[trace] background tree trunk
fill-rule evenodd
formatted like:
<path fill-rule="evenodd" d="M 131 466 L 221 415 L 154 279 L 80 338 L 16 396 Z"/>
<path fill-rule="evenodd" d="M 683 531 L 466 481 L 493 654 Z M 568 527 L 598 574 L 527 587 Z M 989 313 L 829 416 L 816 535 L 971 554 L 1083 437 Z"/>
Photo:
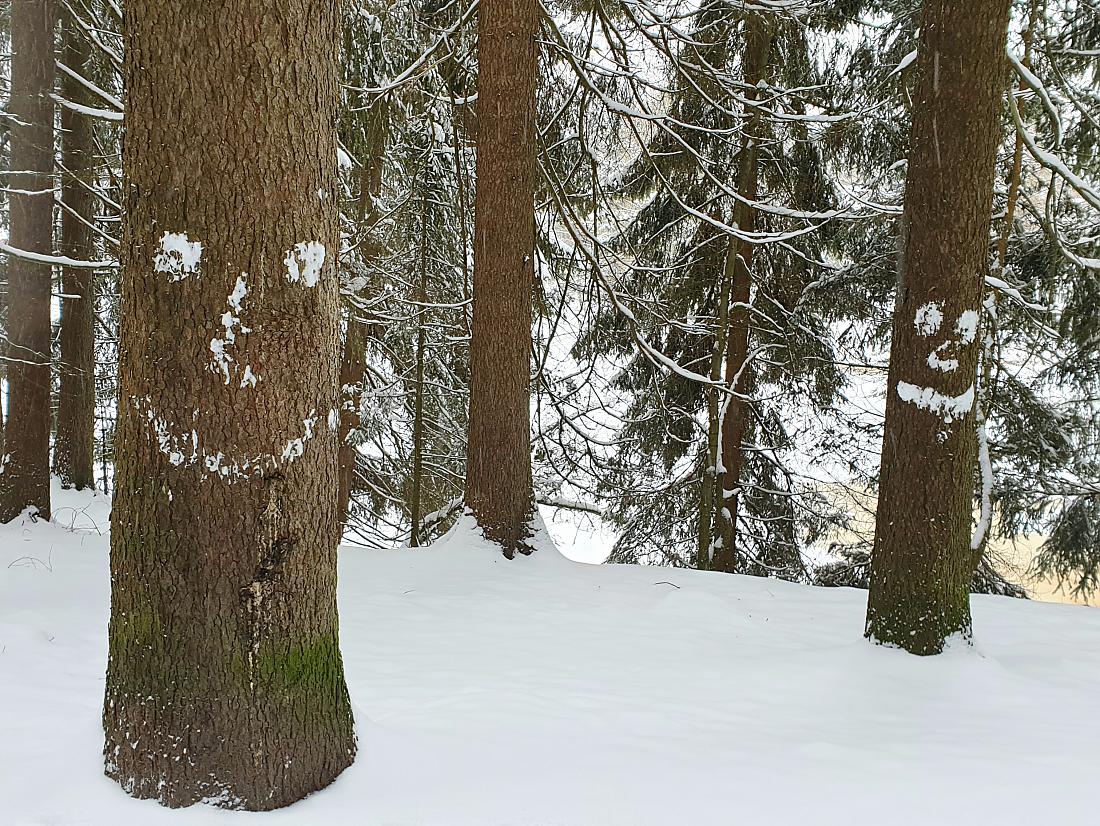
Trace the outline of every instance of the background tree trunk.
<path fill-rule="evenodd" d="M 8 348 L 9 415 L 5 425 L 5 451 L 0 460 L 0 523 L 12 520 L 27 506 L 36 506 L 41 517 L 50 517 L 49 437 L 51 420 L 50 399 L 51 326 L 50 307 L 52 267 L 10 255 L 8 263 Z M 52 88 L 54 76 L 54 3 L 43 0 L 11 0 L 11 128 L 10 223 L 9 244 L 16 249 L 47 255 L 52 252 L 53 171 L 54 147 Z"/>
<path fill-rule="evenodd" d="M 125 49 L 126 115 L 120 393 L 111 565 L 112 597 L 104 720 L 106 771 L 130 794 L 178 807 L 205 800 L 224 807 L 263 810 L 284 806 L 330 783 L 354 758 L 353 722 L 339 648 L 336 598 L 338 377 L 339 357 L 337 184 L 335 118 L 340 7 L 336 0 L 229 0 L 219 3 L 135 0 L 128 5 Z"/>
<path fill-rule="evenodd" d="M 742 445 L 748 428 L 750 409 L 744 398 L 751 386 L 751 366 L 745 364 L 748 355 L 751 318 L 749 303 L 751 298 L 754 245 L 731 237 L 726 266 L 732 270 L 729 308 L 725 314 L 729 325 L 725 343 L 725 383 L 739 395 L 723 400 L 720 468 L 716 475 L 718 543 L 712 562 L 713 569 L 730 573 L 738 571 L 736 528 L 740 497 L 739 483 L 743 465 Z M 758 84 L 765 79 L 772 49 L 774 24 L 769 15 L 757 13 L 748 15 L 745 22 L 745 41 L 744 70 L 747 120 L 742 144 L 737 183 L 737 192 L 751 203 L 759 197 L 759 144 L 763 137 L 759 109 L 751 106 L 758 96 Z M 738 201 L 734 208 L 734 222 L 743 232 L 751 233 L 756 230 L 756 209 L 748 203 Z"/>
<path fill-rule="evenodd" d="M 366 364 L 366 329 L 356 314 L 356 308 L 350 305 L 347 316 L 347 328 L 344 341 L 340 372 L 341 397 L 340 420 L 338 439 L 338 505 L 342 525 L 346 524 L 349 517 L 358 466 L 358 451 L 350 439 L 351 435 L 360 425 L 360 408 Z"/>
<path fill-rule="evenodd" d="M 893 330 L 878 505 L 866 631 L 868 638 L 919 654 L 939 653 L 948 635 L 971 632 L 968 586 L 977 559 L 970 547 L 976 448 L 974 397 L 979 351 L 980 304 L 989 263 L 991 213 L 1000 106 L 1005 86 L 1005 47 L 1009 0 L 926 0 L 922 13 L 917 88 L 904 211 L 903 256 Z"/>
<path fill-rule="evenodd" d="M 94 488 L 95 360 L 94 322 L 95 318 L 94 273 L 89 268 L 63 267 L 60 335 L 61 357 L 54 467 L 64 487 Z M 61 107 L 61 162 L 63 169 L 61 231 L 61 253 L 71 258 L 86 260 L 94 256 L 91 226 L 93 221 L 93 185 L 92 131 L 89 117 Z M 69 14 L 63 18 L 62 62 L 76 72 L 85 73 L 90 57 L 90 43 Z M 64 97 L 71 101 L 94 106 L 82 84 L 66 75 L 62 85 Z"/>
<path fill-rule="evenodd" d="M 488 539 L 501 543 L 507 556 L 526 549 L 523 542 L 533 510 L 530 445 L 530 374 L 534 238 L 535 104 L 537 53 L 538 4 L 532 0 L 484 0 L 478 8 L 479 44 L 478 118 L 475 211 L 473 316 L 470 358 L 470 393 L 466 501 Z"/>

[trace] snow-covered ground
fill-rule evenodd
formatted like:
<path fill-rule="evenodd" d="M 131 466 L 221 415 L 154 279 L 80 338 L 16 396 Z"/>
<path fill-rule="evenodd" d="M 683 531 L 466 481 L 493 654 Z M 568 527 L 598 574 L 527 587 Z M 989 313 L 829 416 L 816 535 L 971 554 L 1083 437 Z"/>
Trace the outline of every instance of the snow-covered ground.
<path fill-rule="evenodd" d="M 814 824 L 1073 824 L 1095 822 L 1100 715 L 1100 610 L 975 597 L 977 642 L 928 660 L 869 645 L 860 638 L 865 594 L 714 574 L 572 563 L 546 548 L 533 558 L 507 562 L 463 532 L 420 551 L 344 551 L 340 565 L 343 651 L 358 723 L 361 756 L 332 787 L 286 810 L 257 816 L 201 807 L 174 812 L 128 798 L 101 773 L 99 714 L 105 661 L 108 600 L 106 500 L 63 494 L 53 524 L 0 526 L 0 826 L 137 826 L 265 823 L 311 826 L 665 826 Z"/>

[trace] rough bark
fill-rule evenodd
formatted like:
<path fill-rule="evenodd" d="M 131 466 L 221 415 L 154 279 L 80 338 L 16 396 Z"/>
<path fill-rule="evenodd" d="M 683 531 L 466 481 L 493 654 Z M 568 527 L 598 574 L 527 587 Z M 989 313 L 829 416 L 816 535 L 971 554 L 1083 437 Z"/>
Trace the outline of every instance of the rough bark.
<path fill-rule="evenodd" d="M 37 507 L 40 517 L 50 517 L 49 439 L 51 419 L 50 400 L 51 324 L 50 311 L 52 266 L 9 255 L 8 268 L 8 359 L 9 414 L 5 426 L 5 451 L 0 460 L 0 523 L 12 520 L 27 506 Z M 18 249 L 40 254 L 52 253 L 53 167 L 53 106 L 51 96 L 54 74 L 54 3 L 41 0 L 13 0 L 11 7 L 11 130 L 10 221 L 9 244 Z"/>
<path fill-rule="evenodd" d="M 751 411 L 745 399 L 751 385 L 751 365 L 747 365 L 751 319 L 749 304 L 751 298 L 754 245 L 731 237 L 725 266 L 731 271 L 729 302 L 725 315 L 728 325 L 725 341 L 724 382 L 735 394 L 724 399 L 721 422 L 721 463 L 716 474 L 716 492 L 719 496 L 716 517 L 718 541 L 712 560 L 713 570 L 731 573 L 738 571 L 736 528 L 740 499 L 739 484 L 744 462 L 742 448 Z M 774 35 L 774 24 L 768 15 L 754 14 L 747 17 L 745 27 L 744 76 L 747 120 L 740 155 L 737 185 L 738 193 L 751 203 L 759 197 L 759 147 L 762 125 L 759 110 L 751 105 L 758 97 L 757 86 L 766 76 Z M 756 230 L 756 210 L 748 203 L 739 200 L 734 209 L 734 223 L 742 232 L 751 233 Z"/>
<path fill-rule="evenodd" d="M 535 106 L 538 6 L 534 0 L 485 0 L 479 7 L 479 67 L 474 249 L 474 275 L 466 502 L 487 537 L 502 545 L 507 556 L 529 551 L 524 541 L 533 511 L 530 447 L 530 370 L 534 236 Z"/>
<path fill-rule="evenodd" d="M 104 713 L 106 771 L 130 794 L 175 807 L 205 801 L 229 808 L 265 810 L 284 806 L 330 783 L 354 758 L 353 721 L 339 649 L 336 597 L 338 374 L 337 198 L 335 122 L 340 9 L 336 0 L 227 0 L 218 4 L 163 0 L 133 0 L 127 7 L 124 75 L 127 89 L 118 421 L 112 537 L 109 655 Z"/>
<path fill-rule="evenodd" d="M 970 548 L 976 451 L 974 398 L 980 336 L 978 323 L 984 278 L 989 266 L 990 227 L 1000 107 L 1005 85 L 1004 56 L 1009 0 L 925 0 L 917 64 L 919 77 L 914 108 L 898 298 L 894 319 L 877 516 L 866 629 L 867 637 L 920 654 L 938 654 L 949 635 L 971 635 L 968 585 L 978 557 Z"/>
<path fill-rule="evenodd" d="M 93 487 L 95 403 L 94 272 L 89 268 L 63 267 L 60 331 L 60 377 L 54 459 L 54 468 L 63 486 L 79 490 Z M 80 260 L 92 259 L 94 252 L 91 226 L 93 219 L 93 171 L 91 123 L 87 117 L 62 106 L 60 117 L 62 180 L 61 254 Z M 69 15 L 63 19 L 62 63 L 75 71 L 83 73 L 90 58 L 90 43 Z M 65 75 L 62 85 L 63 95 L 68 100 L 89 105 L 94 103 L 81 83 Z"/>

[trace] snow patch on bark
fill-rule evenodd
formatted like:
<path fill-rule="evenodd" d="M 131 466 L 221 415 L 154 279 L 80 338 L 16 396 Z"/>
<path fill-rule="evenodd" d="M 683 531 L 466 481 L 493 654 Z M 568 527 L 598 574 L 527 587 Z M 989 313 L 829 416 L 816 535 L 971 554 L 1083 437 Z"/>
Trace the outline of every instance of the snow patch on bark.
<path fill-rule="evenodd" d="M 960 337 L 963 344 L 968 345 L 974 342 L 976 337 L 979 323 L 979 313 L 974 310 L 966 310 L 961 313 L 956 324 L 955 331 Z"/>
<path fill-rule="evenodd" d="M 933 369 L 943 372 L 951 372 L 955 370 L 959 367 L 959 361 L 954 358 L 940 358 L 940 352 L 956 343 L 950 339 L 938 347 L 928 356 L 927 361 L 928 365 Z"/>
<path fill-rule="evenodd" d="M 167 273 L 170 281 L 178 281 L 197 273 L 202 255 L 202 244 L 198 241 L 191 241 L 185 233 L 173 233 L 165 231 L 159 242 L 159 250 L 154 257 L 154 269 L 158 272 Z"/>
<path fill-rule="evenodd" d="M 977 428 L 978 454 L 981 476 L 981 507 L 979 519 L 973 533 L 970 546 L 972 550 L 977 551 L 982 547 L 990 527 L 992 514 L 993 471 L 989 448 L 986 425 L 984 419 Z"/>
<path fill-rule="evenodd" d="M 227 300 L 230 309 L 220 317 L 224 331 L 210 341 L 209 348 L 214 356 L 209 368 L 214 372 L 221 372 L 224 377 L 224 384 L 230 384 L 230 365 L 234 360 L 227 350 L 236 340 L 236 328 L 242 333 L 252 332 L 250 328 L 242 325 L 239 315 L 243 301 L 248 292 L 245 280 L 247 274 L 242 272 L 239 276 L 234 287 Z M 241 387 L 245 387 L 246 383 L 242 380 Z M 246 373 L 252 373 L 249 368 Z"/>
<path fill-rule="evenodd" d="M 973 383 L 964 393 L 957 396 L 948 396 L 930 387 L 922 387 L 906 382 L 898 382 L 896 390 L 901 400 L 938 415 L 942 415 L 946 424 L 962 418 L 974 408 L 975 390 Z"/>
<path fill-rule="evenodd" d="M 914 319 L 914 325 L 917 331 L 923 336 L 928 337 L 936 334 L 942 325 L 943 315 L 941 306 L 934 302 L 930 302 L 917 309 Z"/>
<path fill-rule="evenodd" d="M 302 422 L 302 434 L 289 439 L 271 452 L 249 457 L 228 456 L 223 450 L 207 449 L 197 430 L 193 429 L 185 433 L 156 411 L 148 399 L 131 396 L 131 403 L 141 419 L 147 423 L 150 434 L 162 454 L 166 456 L 170 464 L 177 467 L 196 467 L 211 475 L 231 482 L 274 471 L 292 463 L 305 454 L 307 445 L 318 433 L 318 422 L 323 419 L 314 408 Z M 333 409 L 323 420 L 334 433 L 339 414 Z"/>
<path fill-rule="evenodd" d="M 253 372 L 250 364 L 246 364 L 243 373 L 240 384 L 240 388 L 255 387 L 260 378 Z"/>
<path fill-rule="evenodd" d="M 320 280 L 321 272 L 326 256 L 326 249 L 323 243 L 315 241 L 297 243 L 293 249 L 287 251 L 284 261 L 287 271 L 288 280 L 293 283 L 301 283 L 308 288 L 314 287 Z"/>

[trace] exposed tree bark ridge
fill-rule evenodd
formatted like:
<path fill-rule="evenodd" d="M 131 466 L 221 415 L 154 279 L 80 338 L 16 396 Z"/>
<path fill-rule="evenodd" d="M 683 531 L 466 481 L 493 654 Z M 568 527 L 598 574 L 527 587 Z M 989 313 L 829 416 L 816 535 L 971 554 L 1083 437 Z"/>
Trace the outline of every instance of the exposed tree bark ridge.
<path fill-rule="evenodd" d="M 94 279 L 91 268 L 63 267 L 60 336 L 61 356 L 54 466 L 63 486 L 81 489 L 94 487 L 95 361 L 94 321 L 95 317 Z M 89 118 L 63 106 L 60 114 L 61 136 L 61 159 L 63 167 L 61 233 L 61 253 L 78 260 L 91 259 L 94 254 L 91 227 L 94 196 L 93 189 L 92 129 Z M 77 72 L 86 72 L 91 45 L 70 14 L 63 18 L 62 63 Z M 65 99 L 94 106 L 84 85 L 66 75 L 62 86 Z"/>
<path fill-rule="evenodd" d="M 51 323 L 50 312 L 52 267 L 10 255 L 8 265 L 8 418 L 5 424 L 4 454 L 0 458 L 0 523 L 12 520 L 27 506 L 36 507 L 40 516 L 50 518 L 49 440 L 51 419 L 50 402 Z M 53 169 L 54 147 L 52 88 L 54 76 L 54 3 L 40 0 L 13 0 L 11 4 L 11 152 L 9 241 L 14 248 L 44 255 L 52 252 Z"/>
<path fill-rule="evenodd" d="M 535 100 L 537 53 L 538 4 L 532 0 L 484 0 L 479 7 L 478 38 L 479 77 L 477 106 L 478 120 L 475 207 L 473 315 L 470 361 L 470 395 L 466 499 L 486 537 L 503 545 L 506 556 L 528 551 L 524 541 L 533 512 L 530 445 L 530 374 L 534 238 Z"/>
<path fill-rule="evenodd" d="M 129 794 L 179 807 L 205 800 L 227 808 L 277 809 L 329 784 L 352 760 L 356 744 L 338 642 L 336 591 L 339 322 L 336 264 L 338 248 L 335 116 L 340 7 L 335 0 L 231 0 L 215 4 L 165 0 L 135 0 L 127 6 L 125 54 L 126 114 L 119 425 L 112 534 L 112 601 L 104 717 L 106 770 Z"/>
<path fill-rule="evenodd" d="M 970 548 L 976 452 L 974 399 L 980 336 L 978 325 L 984 278 L 989 266 L 990 228 L 1000 105 L 1005 87 L 1005 50 L 1009 0 L 926 0 L 922 14 L 917 86 L 905 202 L 903 250 L 893 330 L 875 540 L 866 632 L 869 638 L 920 654 L 939 653 L 949 635 L 971 635 L 968 585 L 978 557 Z"/>

